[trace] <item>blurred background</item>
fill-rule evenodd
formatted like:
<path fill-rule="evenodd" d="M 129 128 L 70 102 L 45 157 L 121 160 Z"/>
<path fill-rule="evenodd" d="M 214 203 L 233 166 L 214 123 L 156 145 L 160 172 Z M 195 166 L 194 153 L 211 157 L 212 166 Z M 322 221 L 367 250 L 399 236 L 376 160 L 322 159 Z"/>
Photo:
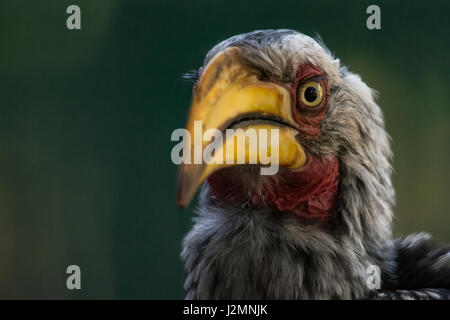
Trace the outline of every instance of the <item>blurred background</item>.
<path fill-rule="evenodd" d="M 398 198 L 395 226 L 396 236 L 418 231 L 429 231 L 440 241 L 450 242 L 449 188 L 450 140 L 449 104 L 449 1 L 376 1 L 233 1 L 101 0 L 43 1 L 1 0 L 0 5 L 0 298 L 120 298 L 183 299 L 184 271 L 179 255 L 183 236 L 190 229 L 193 206 L 183 211 L 175 205 L 176 167 L 170 160 L 170 150 L 176 144 L 169 140 L 173 130 L 184 126 L 191 95 L 191 84 L 182 80 L 180 75 L 201 65 L 205 54 L 216 43 L 235 34 L 265 28 L 288 28 L 298 30 L 308 35 L 320 35 L 327 46 L 353 71 L 361 75 L 364 81 L 379 92 L 378 101 L 384 112 L 388 131 L 393 139 L 395 175 L 394 180 Z M 71 263 L 81 266 L 82 290 L 69 291 L 66 287 L 66 269 Z M 80 6 L 82 29 L 70 31 L 66 28 L 66 9 L 71 3 Z M 366 29 L 366 7 L 377 3 L 381 9 L 381 30 Z"/>

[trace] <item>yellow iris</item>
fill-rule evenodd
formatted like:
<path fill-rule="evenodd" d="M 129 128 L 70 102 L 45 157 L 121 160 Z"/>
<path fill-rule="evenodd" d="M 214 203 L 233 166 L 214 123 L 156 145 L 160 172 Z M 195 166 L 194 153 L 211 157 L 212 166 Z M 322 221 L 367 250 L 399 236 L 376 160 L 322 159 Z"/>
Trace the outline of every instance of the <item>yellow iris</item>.
<path fill-rule="evenodd" d="M 302 105 L 309 107 L 315 107 L 319 105 L 322 101 L 323 97 L 323 89 L 320 83 L 316 81 L 311 81 L 304 83 L 300 88 L 300 101 Z"/>

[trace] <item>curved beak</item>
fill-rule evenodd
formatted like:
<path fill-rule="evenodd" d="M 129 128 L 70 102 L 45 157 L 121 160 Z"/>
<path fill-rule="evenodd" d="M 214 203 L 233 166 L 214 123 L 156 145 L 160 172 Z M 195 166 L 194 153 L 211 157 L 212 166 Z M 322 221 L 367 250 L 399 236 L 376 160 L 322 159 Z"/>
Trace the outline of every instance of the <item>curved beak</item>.
<path fill-rule="evenodd" d="M 240 164 L 256 164 L 262 166 L 281 166 L 293 169 L 297 169 L 303 166 L 306 161 L 306 155 L 296 138 L 298 126 L 292 117 L 290 93 L 286 88 L 276 83 L 261 81 L 260 73 L 243 60 L 241 48 L 230 47 L 213 58 L 205 68 L 194 94 L 186 128 L 192 138 L 185 141 L 185 149 L 189 154 L 186 161 L 179 166 L 177 202 L 180 207 L 184 207 L 188 205 L 201 183 L 214 172 L 222 168 Z M 210 151 L 213 136 L 214 150 L 208 162 L 204 160 L 206 151 Z M 226 133 L 225 137 L 218 135 Z"/>

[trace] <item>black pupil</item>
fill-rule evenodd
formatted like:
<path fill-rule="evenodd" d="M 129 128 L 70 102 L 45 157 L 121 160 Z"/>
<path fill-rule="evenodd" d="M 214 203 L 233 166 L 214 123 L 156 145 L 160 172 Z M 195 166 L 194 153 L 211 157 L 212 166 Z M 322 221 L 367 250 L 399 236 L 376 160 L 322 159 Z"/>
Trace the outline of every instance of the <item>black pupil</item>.
<path fill-rule="evenodd" d="M 317 98 L 318 94 L 316 88 L 315 88 L 311 86 L 307 88 L 306 89 L 304 95 L 306 101 L 311 102 L 315 101 Z"/>

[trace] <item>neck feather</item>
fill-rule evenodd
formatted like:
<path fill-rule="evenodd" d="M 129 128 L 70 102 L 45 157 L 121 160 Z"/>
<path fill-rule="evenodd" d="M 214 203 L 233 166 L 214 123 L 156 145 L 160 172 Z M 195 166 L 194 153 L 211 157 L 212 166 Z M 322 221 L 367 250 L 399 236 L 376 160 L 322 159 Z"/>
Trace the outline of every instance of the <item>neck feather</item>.
<path fill-rule="evenodd" d="M 330 226 L 322 224 L 305 225 L 292 213 L 274 215 L 272 211 L 267 209 L 251 209 L 231 207 L 217 207 L 215 202 L 211 202 L 210 189 L 206 184 L 200 197 L 200 205 L 195 225 L 184 240 L 182 256 L 188 276 L 185 285 L 187 299 L 343 299 L 362 298 L 368 296 L 368 289 L 366 285 L 366 268 L 373 262 L 363 251 L 359 253 L 348 236 L 340 232 L 331 232 Z"/>

